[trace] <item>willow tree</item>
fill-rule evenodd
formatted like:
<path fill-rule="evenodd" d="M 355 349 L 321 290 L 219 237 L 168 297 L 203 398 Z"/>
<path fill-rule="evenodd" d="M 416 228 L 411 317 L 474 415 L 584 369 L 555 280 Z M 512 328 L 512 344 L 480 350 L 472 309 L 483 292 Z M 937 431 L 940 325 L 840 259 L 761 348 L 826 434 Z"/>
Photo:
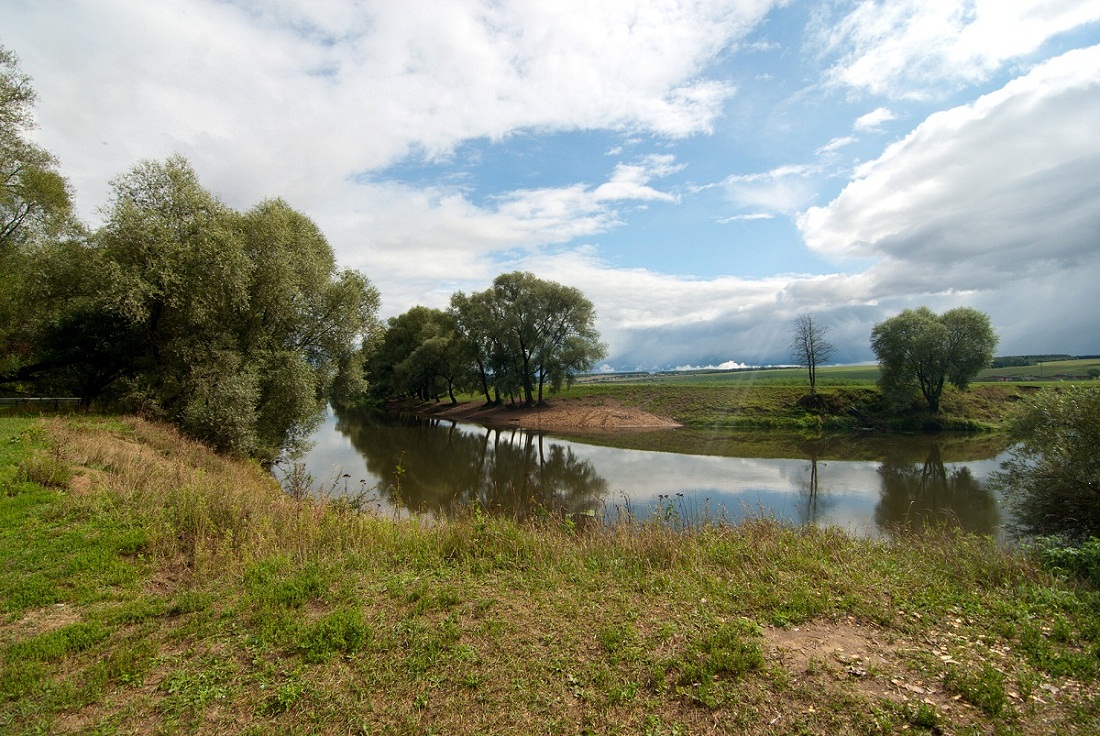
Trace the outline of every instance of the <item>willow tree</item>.
<path fill-rule="evenodd" d="M 19 69 L 17 57 L 11 52 L 0 46 L 0 256 L 29 239 L 46 235 L 55 235 L 71 223 L 71 205 L 68 184 L 58 171 L 56 159 L 48 152 L 30 141 L 26 135 L 35 127 L 33 112 L 36 95 L 29 77 Z"/>
<path fill-rule="evenodd" d="M 606 353 L 594 325 L 596 310 L 580 290 L 550 281 L 539 279 L 529 272 L 514 272 L 498 276 L 494 281 L 489 298 L 495 306 L 503 348 L 513 356 L 518 369 L 526 403 L 530 405 L 543 402 L 544 386 L 549 382 L 555 389 L 578 372 L 590 369 Z"/>
<path fill-rule="evenodd" d="M 190 164 L 179 156 L 161 162 L 142 162 L 114 182 L 105 222 L 89 241 L 58 252 L 52 274 L 38 289 L 55 308 L 36 337 L 37 360 L 20 374 L 43 385 L 67 386 L 89 402 L 99 399 L 178 423 L 188 433 L 222 450 L 269 457 L 315 417 L 335 384 L 353 384 L 360 375 L 359 344 L 375 321 L 379 295 L 362 274 L 337 269 L 332 250 L 316 225 L 280 200 L 265 202 L 242 215 L 203 188 Z"/>
<path fill-rule="evenodd" d="M 438 399 L 441 391 L 445 389 L 452 404 L 457 403 L 456 391 L 472 383 L 472 355 L 468 343 L 458 329 L 455 317 L 451 313 L 418 305 L 388 320 L 387 329 L 374 346 L 366 363 L 372 391 L 378 396 L 397 395 L 414 396 L 422 400 Z"/>
<path fill-rule="evenodd" d="M 16 389 L 35 372 L 40 356 L 36 343 L 37 335 L 50 319 L 43 308 L 46 297 L 38 286 L 41 279 L 55 269 L 56 250 L 67 246 L 61 239 L 79 235 L 79 225 L 72 216 L 69 187 L 59 172 L 55 157 L 31 141 L 29 135 L 35 126 L 33 111 L 36 95 L 29 77 L 20 70 L 14 54 L 0 46 L 0 276 L 0 384 L 6 384 L 7 390 Z"/>
<path fill-rule="evenodd" d="M 898 315 L 875 326 L 872 332 L 872 347 L 880 363 L 880 384 L 885 394 L 899 404 L 906 402 L 915 389 L 919 389 L 931 412 L 939 411 L 940 397 L 947 382 L 964 391 L 976 375 L 991 364 L 997 340 L 987 315 L 971 308 L 956 308 L 938 316 L 925 306 L 915 310 L 905 310 Z"/>

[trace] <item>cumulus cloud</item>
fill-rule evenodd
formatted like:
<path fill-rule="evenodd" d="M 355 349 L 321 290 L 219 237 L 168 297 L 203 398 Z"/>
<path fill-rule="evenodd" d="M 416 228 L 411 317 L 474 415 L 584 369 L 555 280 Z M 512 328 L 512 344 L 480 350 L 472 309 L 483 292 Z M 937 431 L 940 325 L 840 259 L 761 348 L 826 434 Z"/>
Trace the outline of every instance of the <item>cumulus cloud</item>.
<path fill-rule="evenodd" d="M 369 273 L 374 279 L 387 284 L 387 311 L 400 312 L 415 304 L 435 301 L 428 306 L 442 306 L 452 289 L 488 281 L 503 268 L 533 257 L 542 248 L 596 235 L 622 224 L 620 208 L 650 201 L 675 202 L 675 195 L 655 189 L 651 182 L 681 169 L 671 155 L 644 156 L 638 163 L 616 165 L 605 182 L 593 184 L 578 183 L 560 187 L 512 191 L 489 197 L 484 204 L 476 204 L 461 187 L 417 187 L 390 181 L 363 183 L 317 210 L 315 217 L 334 243 L 341 262 Z"/>
<path fill-rule="evenodd" d="M 582 13 L 555 1 L 515 4 L 475 0 L 432 2 L 305 3 L 286 0 L 254 0 L 240 3 L 176 2 L 172 3 L 74 2 L 63 13 L 43 14 L 28 6 L 9 10 L 26 65 L 36 72 L 45 142 L 73 172 L 81 203 L 102 201 L 107 179 L 137 160 L 181 153 L 233 204 L 248 203 L 274 192 L 309 207 L 339 191 L 342 174 L 376 170 L 411 155 L 429 159 L 448 155 L 460 142 L 476 138 L 499 139 L 521 129 L 556 130 L 598 129 L 633 130 L 675 138 L 709 132 L 734 89 L 726 81 L 702 75 L 705 64 L 759 23 L 776 0 L 753 0 L 732 5 L 718 0 L 593 4 Z"/>
<path fill-rule="evenodd" d="M 751 33 L 782 0 L 654 0 L 590 3 L 581 14 L 561 2 L 318 0 L 176 0 L 159 3 L 71 0 L 63 13 L 39 3 L 0 3 L 0 21 L 40 94 L 38 142 L 58 154 L 86 219 L 105 200 L 108 180 L 139 160 L 181 153 L 193 162 L 203 183 L 237 208 L 279 195 L 315 219 L 332 242 L 342 265 L 362 269 L 381 287 L 387 316 L 418 303 L 443 307 L 454 290 L 484 289 L 500 272 L 521 269 L 582 289 L 597 306 L 598 324 L 616 368 L 639 368 L 784 362 L 793 318 L 808 311 L 829 327 L 841 363 L 868 359 L 869 326 L 902 308 L 924 304 L 939 310 L 965 303 L 990 312 L 1009 351 L 1031 335 L 1051 340 L 1028 351 L 1089 349 L 1082 320 L 1100 264 L 1094 233 L 1100 232 L 1100 142 L 1100 58 L 1092 47 L 1036 65 L 1035 52 L 1064 31 L 1100 18 L 1096 2 L 867 0 L 821 5 L 809 46 L 819 51 L 814 72 L 849 92 L 847 104 L 875 96 L 849 134 L 828 124 L 852 115 L 821 107 L 820 138 L 768 129 L 775 147 L 757 151 L 732 146 L 736 125 L 771 122 L 764 97 L 744 101 L 736 80 L 785 78 Z M 951 95 L 1015 66 L 1032 70 L 980 99 L 935 114 L 852 173 L 826 170 L 842 149 L 866 156 L 876 131 L 897 118 L 889 99 Z M 561 132 L 585 138 L 595 151 L 578 174 L 561 164 L 546 178 L 513 171 L 502 185 L 475 164 L 454 166 L 474 140 L 497 153 L 513 140 L 533 140 L 550 155 Z M 606 244 L 649 207 L 657 235 L 639 229 L 637 251 L 662 250 L 659 240 L 680 224 L 684 246 L 698 232 L 721 265 L 695 274 L 667 273 L 622 245 L 612 258 Z M 785 274 L 750 279 L 733 274 L 751 249 L 783 249 Z M 795 217 L 804 243 L 766 241 L 722 242 L 729 232 L 783 234 L 784 216 Z M 714 160 L 751 174 L 697 174 L 716 183 L 691 188 L 679 175 L 683 170 L 710 172 Z M 848 272 L 799 274 L 802 256 L 812 250 Z M 432 171 L 422 178 L 397 179 L 394 169 Z M 767 18 L 777 32 L 790 13 Z"/>
<path fill-rule="evenodd" d="M 742 363 L 732 360 L 728 360 L 715 365 L 690 365 L 688 364 L 677 366 L 671 370 L 683 372 L 706 370 L 731 370 L 744 369 L 752 367 L 751 365 Z"/>
<path fill-rule="evenodd" d="M 943 81 L 962 84 L 982 81 L 1009 62 L 1030 55 L 1054 36 L 1100 19 L 1100 5 L 1090 0 L 1025 0 L 960 3 L 955 0 L 861 0 L 841 19 L 827 13 L 818 13 L 818 39 L 824 53 L 840 54 L 827 75 L 833 84 L 856 88 L 873 94 L 901 97 L 928 97 Z"/>
<path fill-rule="evenodd" d="M 1100 166 L 1100 140 L 1094 132 L 1100 124 L 1100 50 L 1100 46 L 1068 52 L 972 103 L 934 114 L 877 159 L 858 168 L 854 180 L 827 206 L 810 208 L 797 221 L 807 245 L 831 256 L 877 257 L 884 260 L 874 270 L 884 290 L 895 289 L 901 283 L 935 290 L 937 284 L 949 284 L 956 289 L 996 288 L 1008 279 L 1047 270 L 1095 251 L 1095 234 L 1100 223 L 1100 181 L 1085 173 Z"/>

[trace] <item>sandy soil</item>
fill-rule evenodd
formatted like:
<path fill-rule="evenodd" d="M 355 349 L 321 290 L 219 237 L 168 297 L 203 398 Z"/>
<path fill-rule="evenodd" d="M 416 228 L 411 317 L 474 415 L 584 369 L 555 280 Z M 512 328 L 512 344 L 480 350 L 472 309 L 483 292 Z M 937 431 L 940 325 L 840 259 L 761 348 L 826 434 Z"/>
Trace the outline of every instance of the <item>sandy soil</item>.
<path fill-rule="evenodd" d="M 655 429 L 681 426 L 677 422 L 604 398 L 581 398 L 583 399 L 553 400 L 543 407 L 529 407 L 507 405 L 487 408 L 482 401 L 464 402 L 454 406 L 446 403 L 438 405 L 426 411 L 421 409 L 419 413 L 459 420 L 476 422 L 488 426 L 567 431 L 587 431 L 592 432 L 631 429 Z"/>

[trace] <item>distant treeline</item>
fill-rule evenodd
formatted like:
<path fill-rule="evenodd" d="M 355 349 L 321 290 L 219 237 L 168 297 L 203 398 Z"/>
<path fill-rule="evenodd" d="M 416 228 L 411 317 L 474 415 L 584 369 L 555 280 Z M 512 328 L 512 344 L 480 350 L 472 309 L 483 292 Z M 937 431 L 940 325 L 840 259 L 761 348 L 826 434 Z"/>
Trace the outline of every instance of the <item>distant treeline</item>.
<path fill-rule="evenodd" d="M 991 368 L 1023 367 L 1037 365 L 1041 363 L 1072 360 L 1089 358 L 1094 356 L 1075 356 L 1063 354 L 1048 354 L 1044 355 L 1002 356 L 994 358 Z"/>

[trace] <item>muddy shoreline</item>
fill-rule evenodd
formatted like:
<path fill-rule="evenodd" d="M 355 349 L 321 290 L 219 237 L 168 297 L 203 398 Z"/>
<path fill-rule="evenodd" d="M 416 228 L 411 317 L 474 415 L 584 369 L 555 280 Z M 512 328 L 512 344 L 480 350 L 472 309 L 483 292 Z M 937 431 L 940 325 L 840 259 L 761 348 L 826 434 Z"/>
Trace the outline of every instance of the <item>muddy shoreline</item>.
<path fill-rule="evenodd" d="M 665 429 L 679 427 L 680 423 L 666 417 L 661 417 L 607 398 L 586 397 L 573 399 L 555 399 L 542 406 L 527 407 L 521 404 L 506 404 L 498 406 L 488 406 L 482 401 L 459 402 L 456 406 L 446 402 L 399 406 L 400 410 L 426 416 L 478 423 L 486 426 L 544 430 L 591 432 L 650 429 Z"/>

